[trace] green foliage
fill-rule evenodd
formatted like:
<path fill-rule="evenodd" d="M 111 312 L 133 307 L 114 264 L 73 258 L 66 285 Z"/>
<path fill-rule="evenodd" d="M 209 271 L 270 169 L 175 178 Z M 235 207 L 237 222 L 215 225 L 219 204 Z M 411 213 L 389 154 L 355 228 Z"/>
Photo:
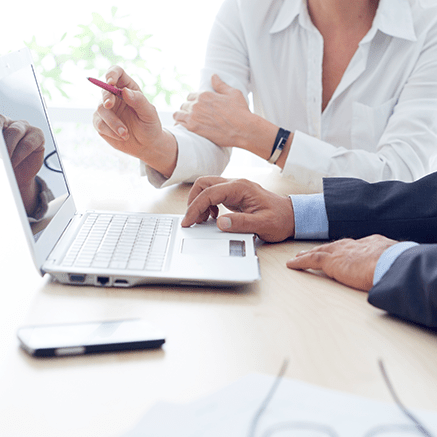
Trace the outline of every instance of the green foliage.
<path fill-rule="evenodd" d="M 89 75 L 103 77 L 109 67 L 116 64 L 122 66 L 137 82 L 150 102 L 154 103 L 158 98 L 166 102 L 170 107 L 172 96 L 185 94 L 192 89 L 186 82 L 183 75 L 174 67 L 170 74 L 167 67 L 163 66 L 163 59 L 160 49 L 149 44 L 153 36 L 135 28 L 130 25 L 123 25 L 127 17 L 118 16 L 118 7 L 112 7 L 108 21 L 99 13 L 92 13 L 92 20 L 87 24 L 78 24 L 78 31 L 70 39 L 67 32 L 56 42 L 49 45 L 40 45 L 35 36 L 29 41 L 25 43 L 31 50 L 40 79 L 42 92 L 49 101 L 54 99 L 53 91 L 57 90 L 64 98 L 70 99 L 73 92 L 67 71 L 73 67 L 88 71 Z M 147 63 L 145 59 L 153 60 Z"/>

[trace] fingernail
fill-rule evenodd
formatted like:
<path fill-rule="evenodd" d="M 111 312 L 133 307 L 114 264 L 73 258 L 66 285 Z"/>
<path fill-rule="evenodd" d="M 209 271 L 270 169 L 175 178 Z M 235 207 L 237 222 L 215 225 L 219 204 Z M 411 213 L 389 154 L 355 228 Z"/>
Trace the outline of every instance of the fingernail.
<path fill-rule="evenodd" d="M 119 135 L 123 137 L 124 136 L 125 136 L 127 132 L 125 128 L 121 127 L 118 130 Z"/>
<path fill-rule="evenodd" d="M 111 107 L 110 106 L 110 101 L 108 98 L 104 103 L 104 107 L 107 108 Z"/>
<path fill-rule="evenodd" d="M 133 98 L 134 96 L 134 92 L 131 90 L 127 88 L 125 88 L 127 95 L 129 98 Z"/>
<path fill-rule="evenodd" d="M 227 229 L 231 228 L 232 224 L 231 219 L 227 217 L 219 217 L 217 221 L 217 225 L 218 225 L 220 229 Z"/>

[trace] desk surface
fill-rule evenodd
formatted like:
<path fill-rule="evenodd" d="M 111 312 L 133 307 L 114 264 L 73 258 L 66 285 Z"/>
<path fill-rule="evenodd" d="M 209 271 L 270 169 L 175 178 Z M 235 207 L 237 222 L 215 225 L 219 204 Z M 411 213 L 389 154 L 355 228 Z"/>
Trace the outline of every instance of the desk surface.
<path fill-rule="evenodd" d="M 278 244 L 263 244 L 258 248 L 262 277 L 258 284 L 235 290 L 204 289 L 149 286 L 131 289 L 112 289 L 64 286 L 38 276 L 28 253 L 8 190 L 2 189 L 0 201 L 11 213 L 0 218 L 2 229 L 8 229 L 0 250 L 2 279 L 0 309 L 0 361 L 1 365 L 0 436 L 117 436 L 134 426 L 147 409 L 160 400 L 179 402 L 191 401 L 225 386 L 250 372 L 276 374 L 285 358 L 290 359 L 286 376 L 322 386 L 380 400 L 392 401 L 378 369 L 377 360 L 382 358 L 401 399 L 410 407 L 437 410 L 437 338 L 436 333 L 391 317 L 367 303 L 367 294 L 342 286 L 319 274 L 287 270 L 284 262 L 300 250 L 312 247 L 315 243 L 290 241 Z M 19 347 L 14 333 L 20 325 L 126 318 L 143 317 L 164 330 L 168 339 L 162 350 L 45 360 L 31 359 Z M 135 175 L 109 175 L 102 172 L 69 169 L 70 181 L 78 208 L 149 211 L 184 213 L 189 185 L 157 190 Z M 303 190 L 281 179 L 275 171 L 265 170 L 248 176 L 280 194 Z M 4 174 L 1 168 L 0 183 L 5 188 Z"/>

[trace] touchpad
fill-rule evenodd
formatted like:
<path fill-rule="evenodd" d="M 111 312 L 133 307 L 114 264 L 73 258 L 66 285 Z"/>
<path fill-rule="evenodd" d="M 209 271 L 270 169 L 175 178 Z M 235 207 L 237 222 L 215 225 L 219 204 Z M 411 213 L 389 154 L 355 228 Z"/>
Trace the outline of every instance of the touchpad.
<path fill-rule="evenodd" d="M 186 254 L 196 255 L 221 256 L 245 256 L 245 242 L 238 240 L 206 239 L 197 238 L 183 238 L 181 253 Z"/>

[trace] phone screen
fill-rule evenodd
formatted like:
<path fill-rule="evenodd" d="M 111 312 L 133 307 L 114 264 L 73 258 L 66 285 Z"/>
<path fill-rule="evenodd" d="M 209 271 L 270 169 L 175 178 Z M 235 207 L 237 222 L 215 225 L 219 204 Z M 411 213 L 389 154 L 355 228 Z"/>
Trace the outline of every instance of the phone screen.
<path fill-rule="evenodd" d="M 140 319 L 125 320 L 56 325 L 32 326 L 20 328 L 17 335 L 23 349 L 33 356 L 58 356 L 140 349 L 160 347 L 165 341 L 164 334 L 144 320 Z"/>

